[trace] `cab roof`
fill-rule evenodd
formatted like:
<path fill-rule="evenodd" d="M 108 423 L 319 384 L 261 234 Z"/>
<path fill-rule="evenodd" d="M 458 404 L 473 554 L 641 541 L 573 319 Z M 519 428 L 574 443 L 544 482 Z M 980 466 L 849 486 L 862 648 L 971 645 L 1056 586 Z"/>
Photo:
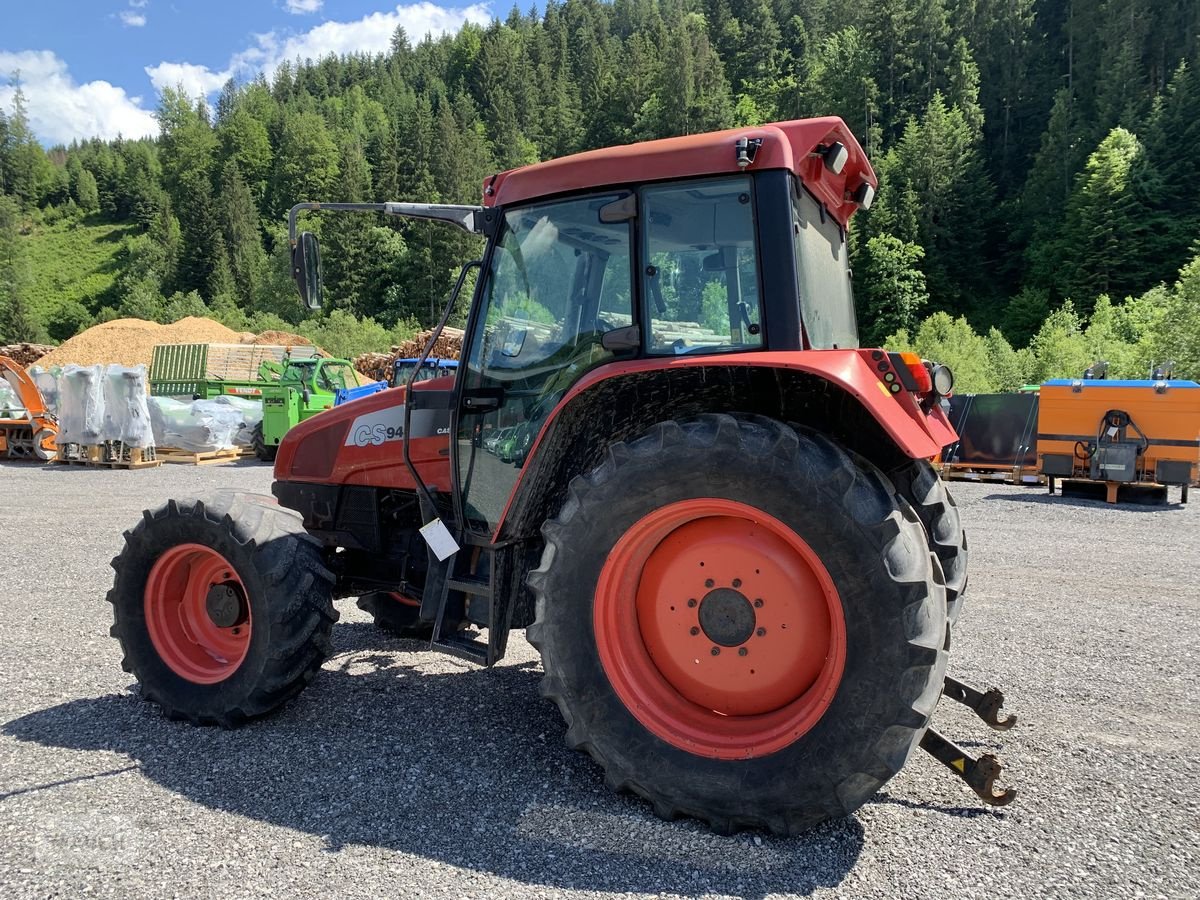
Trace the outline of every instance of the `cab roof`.
<path fill-rule="evenodd" d="M 844 227 L 859 204 L 849 198 L 864 182 L 875 190 L 878 180 L 859 143 L 840 117 L 824 117 L 776 123 L 597 149 L 491 175 L 484 183 L 484 205 L 490 207 L 524 203 L 561 194 L 648 182 L 784 168 L 794 173 Z M 849 153 L 840 175 L 830 171 L 818 149 L 840 141 Z M 738 163 L 737 143 L 742 138 L 761 141 L 751 163 L 743 168 Z"/>

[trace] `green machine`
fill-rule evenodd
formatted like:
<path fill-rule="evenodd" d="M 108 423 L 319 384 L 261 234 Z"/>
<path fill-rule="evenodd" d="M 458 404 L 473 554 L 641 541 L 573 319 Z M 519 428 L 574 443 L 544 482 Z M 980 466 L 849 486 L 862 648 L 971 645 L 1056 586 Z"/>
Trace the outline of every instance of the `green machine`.
<path fill-rule="evenodd" d="M 281 440 L 294 425 L 335 406 L 336 393 L 358 385 L 351 362 L 346 360 L 330 358 L 307 358 L 303 359 L 288 359 L 281 363 L 265 362 L 263 368 L 278 379 L 260 385 L 263 404 L 263 419 L 254 431 L 254 450 L 259 459 L 269 461 L 274 459 Z"/>
<path fill-rule="evenodd" d="M 225 394 L 263 400 L 263 421 L 255 428 L 254 447 L 257 456 L 264 461 L 273 460 L 280 442 L 289 429 L 299 422 L 334 406 L 336 392 L 358 385 L 352 366 L 348 360 L 319 357 L 315 348 L 307 346 L 220 344 L 157 345 L 153 351 L 150 375 L 150 395 L 187 399 L 211 399 Z"/>

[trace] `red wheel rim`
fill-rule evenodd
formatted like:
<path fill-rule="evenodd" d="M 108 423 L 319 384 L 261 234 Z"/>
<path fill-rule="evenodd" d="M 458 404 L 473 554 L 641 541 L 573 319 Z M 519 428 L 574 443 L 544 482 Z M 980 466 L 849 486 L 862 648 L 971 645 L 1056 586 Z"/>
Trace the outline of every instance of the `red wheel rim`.
<path fill-rule="evenodd" d="M 669 744 L 695 754 L 720 760 L 766 756 L 788 746 L 812 728 L 827 710 L 840 683 L 846 656 L 845 622 L 839 593 L 815 551 L 783 522 L 743 503 L 706 497 L 670 504 L 643 517 L 622 536 L 607 558 L 595 592 L 593 621 L 600 661 L 618 697 L 643 726 Z"/>
<path fill-rule="evenodd" d="M 190 543 L 175 546 L 163 553 L 151 568 L 144 594 L 145 619 L 150 638 L 163 662 L 176 674 L 195 684 L 212 684 L 225 680 L 234 673 L 244 660 L 249 648 L 252 622 L 246 590 L 236 571 L 223 555 L 203 545 Z"/>

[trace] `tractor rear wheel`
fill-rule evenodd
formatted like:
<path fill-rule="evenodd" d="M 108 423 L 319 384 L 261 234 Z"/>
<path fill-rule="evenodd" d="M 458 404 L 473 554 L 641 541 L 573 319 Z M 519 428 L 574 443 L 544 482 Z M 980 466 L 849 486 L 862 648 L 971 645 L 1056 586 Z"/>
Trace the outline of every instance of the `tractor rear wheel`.
<path fill-rule="evenodd" d="M 821 435 L 755 416 L 705 415 L 657 425 L 635 441 L 613 444 L 597 469 L 572 481 L 565 505 L 542 529 L 546 544 L 541 565 L 528 579 L 537 601 L 537 620 L 527 634 L 541 654 L 545 674 L 541 688 L 565 715 L 568 746 L 586 751 L 604 768 L 609 785 L 644 796 L 661 817 L 696 816 L 721 832 L 755 826 L 790 835 L 857 809 L 903 766 L 927 726 L 941 693 L 947 653 L 946 603 L 941 573 L 914 512 L 880 472 Z"/>
<path fill-rule="evenodd" d="M 256 457 L 260 460 L 266 462 L 274 462 L 278 451 L 277 445 L 268 445 L 265 439 L 261 420 L 255 427 L 252 434 L 252 444 Z"/>
<path fill-rule="evenodd" d="M 928 545 L 940 561 L 945 581 L 949 622 L 954 625 L 960 615 L 968 578 L 968 553 L 966 536 L 957 507 L 947 487 L 928 460 L 918 459 L 890 473 L 890 477 L 900 495 L 912 505 L 926 531 Z"/>
<path fill-rule="evenodd" d="M 115 610 L 111 634 L 119 640 L 124 654 L 121 666 L 138 679 L 144 697 L 158 703 L 169 717 L 230 727 L 274 710 L 303 689 L 331 652 L 331 629 L 338 616 L 332 602 L 335 577 L 324 565 L 320 543 L 305 532 L 299 515 L 276 505 L 272 498 L 226 491 L 204 500 L 171 501 L 145 515 L 135 528 L 125 533 L 125 547 L 112 563 L 116 576 L 108 597 Z"/>

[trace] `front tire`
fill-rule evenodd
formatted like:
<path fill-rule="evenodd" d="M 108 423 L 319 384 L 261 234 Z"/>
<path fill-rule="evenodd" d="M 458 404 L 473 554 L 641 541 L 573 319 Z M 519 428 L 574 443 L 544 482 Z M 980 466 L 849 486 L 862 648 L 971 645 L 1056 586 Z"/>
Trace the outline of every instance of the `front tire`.
<path fill-rule="evenodd" d="M 303 690 L 332 651 L 331 629 L 338 616 L 332 601 L 335 576 L 324 566 L 320 543 L 305 532 L 300 516 L 275 504 L 272 498 L 226 491 L 204 500 L 172 501 L 145 515 L 135 528 L 125 533 L 125 547 L 112 563 L 116 575 L 107 599 L 115 609 L 111 634 L 122 644 L 122 668 L 136 676 L 144 697 L 157 703 L 169 717 L 230 727 L 272 711 Z"/>
<path fill-rule="evenodd" d="M 609 785 L 647 798 L 664 819 L 684 814 L 705 820 L 719 832 L 763 826 L 779 834 L 793 834 L 857 809 L 903 766 L 927 726 L 940 694 L 946 662 L 946 604 L 940 571 L 915 514 L 878 471 L 819 435 L 763 418 L 709 415 L 657 425 L 637 441 L 613 444 L 600 467 L 574 480 L 560 514 L 542 527 L 546 545 L 541 566 L 528 579 L 537 600 L 537 620 L 527 635 L 543 656 L 543 693 L 557 703 L 566 720 L 568 746 L 586 751 L 604 768 Z"/>
<path fill-rule="evenodd" d="M 268 445 L 265 439 L 261 420 L 255 427 L 252 434 L 252 446 L 256 456 L 260 461 L 269 462 L 274 462 L 279 448 L 275 445 Z"/>
<path fill-rule="evenodd" d="M 377 591 L 361 596 L 356 603 L 358 607 L 372 616 L 375 625 L 382 630 L 401 638 L 406 639 L 428 641 L 432 638 L 433 624 L 419 621 L 420 603 L 395 592 Z"/>

